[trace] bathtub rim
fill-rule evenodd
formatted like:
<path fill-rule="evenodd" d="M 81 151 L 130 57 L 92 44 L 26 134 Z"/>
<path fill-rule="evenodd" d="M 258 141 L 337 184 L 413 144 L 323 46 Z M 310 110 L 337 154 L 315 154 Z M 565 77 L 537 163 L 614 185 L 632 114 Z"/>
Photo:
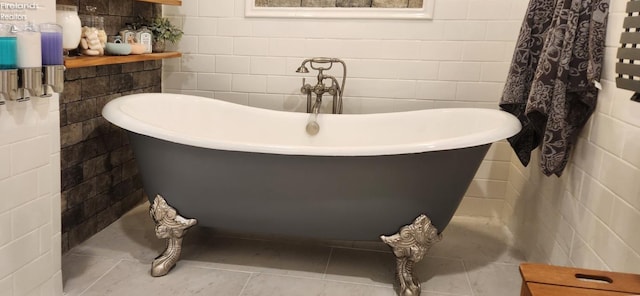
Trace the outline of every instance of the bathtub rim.
<path fill-rule="evenodd" d="M 419 142 L 407 144 L 398 144 L 367 146 L 324 146 L 302 145 L 276 145 L 245 143 L 225 140 L 195 137 L 187 137 L 180 133 L 158 127 L 152 124 L 140 120 L 119 109 L 127 102 L 139 98 L 152 96 L 177 97 L 207 101 L 234 109 L 245 108 L 254 112 L 267 112 L 284 116 L 299 117 L 301 121 L 306 121 L 308 114 L 304 113 L 267 109 L 232 103 L 216 99 L 190 95 L 163 93 L 143 93 L 123 96 L 109 102 L 102 108 L 102 114 L 105 119 L 117 126 L 132 132 L 175 143 L 211 149 L 260 153 L 291 155 L 332 156 L 368 156 L 406 154 L 455 149 L 477 146 L 488 144 L 513 136 L 521 130 L 521 125 L 517 118 L 502 110 L 483 108 L 442 108 L 380 113 L 356 114 L 320 114 L 328 118 L 339 116 L 355 118 L 365 116 L 402 116 L 398 114 L 423 113 L 427 116 L 431 112 L 467 112 L 472 111 L 486 113 L 505 123 L 496 128 L 468 135 L 426 142 Z"/>

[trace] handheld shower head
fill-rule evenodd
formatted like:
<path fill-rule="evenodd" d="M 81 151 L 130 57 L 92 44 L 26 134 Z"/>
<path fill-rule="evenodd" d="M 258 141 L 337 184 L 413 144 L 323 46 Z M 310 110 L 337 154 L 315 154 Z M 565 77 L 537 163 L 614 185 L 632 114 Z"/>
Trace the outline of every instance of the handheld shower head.
<path fill-rule="evenodd" d="M 296 73 L 309 73 L 308 67 L 307 69 L 304 64 L 304 62 L 296 71 Z"/>

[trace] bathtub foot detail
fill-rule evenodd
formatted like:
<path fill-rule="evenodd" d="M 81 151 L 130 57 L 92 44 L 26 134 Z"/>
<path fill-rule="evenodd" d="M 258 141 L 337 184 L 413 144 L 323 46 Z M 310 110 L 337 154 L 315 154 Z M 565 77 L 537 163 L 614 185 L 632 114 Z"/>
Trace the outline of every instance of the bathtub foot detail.
<path fill-rule="evenodd" d="M 390 236 L 380 236 L 381 240 L 392 248 L 394 255 L 396 256 L 397 270 L 396 270 L 400 286 L 399 296 L 415 296 L 420 295 L 420 282 L 413 274 L 413 265 L 417 262 L 421 261 L 426 253 L 434 243 L 438 242 L 441 238 L 436 228 L 431 224 L 431 220 L 425 215 L 421 215 L 415 219 L 413 223 L 402 227 L 398 233 Z"/>
<path fill-rule="evenodd" d="M 187 219 L 179 215 L 173 207 L 169 206 L 163 197 L 157 194 L 153 203 L 150 207 L 150 215 L 156 224 L 155 228 L 156 236 L 160 239 L 167 239 L 167 245 L 165 251 L 154 260 L 152 264 L 151 275 L 157 277 L 166 275 L 175 265 L 179 258 L 181 253 L 183 236 L 186 234 L 187 229 L 198 223 L 196 219 Z"/>

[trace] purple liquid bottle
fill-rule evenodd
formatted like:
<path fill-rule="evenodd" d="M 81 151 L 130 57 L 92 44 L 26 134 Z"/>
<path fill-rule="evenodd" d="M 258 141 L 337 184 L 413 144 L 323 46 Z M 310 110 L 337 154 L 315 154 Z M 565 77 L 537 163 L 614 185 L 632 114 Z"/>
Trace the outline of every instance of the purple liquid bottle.
<path fill-rule="evenodd" d="M 41 34 L 42 60 L 42 66 L 51 65 L 63 65 L 64 61 L 63 60 L 62 33 L 62 28 L 55 24 L 40 24 Z"/>

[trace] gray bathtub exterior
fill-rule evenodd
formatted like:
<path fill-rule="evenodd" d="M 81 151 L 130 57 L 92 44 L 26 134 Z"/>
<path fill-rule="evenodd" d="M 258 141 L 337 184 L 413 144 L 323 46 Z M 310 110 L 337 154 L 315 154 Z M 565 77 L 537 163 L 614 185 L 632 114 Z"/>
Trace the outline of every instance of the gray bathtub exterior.
<path fill-rule="evenodd" d="M 158 193 L 184 217 L 198 219 L 198 225 L 227 231 L 341 240 L 379 240 L 379 235 L 396 233 L 401 226 L 411 223 L 419 214 L 426 214 L 441 233 L 451 219 L 491 144 L 459 149 L 410 154 L 371 156 L 307 156 L 255 153 L 209 149 L 174 143 L 135 133 L 129 132 L 131 142 L 140 170 L 145 191 L 151 202 Z"/>

